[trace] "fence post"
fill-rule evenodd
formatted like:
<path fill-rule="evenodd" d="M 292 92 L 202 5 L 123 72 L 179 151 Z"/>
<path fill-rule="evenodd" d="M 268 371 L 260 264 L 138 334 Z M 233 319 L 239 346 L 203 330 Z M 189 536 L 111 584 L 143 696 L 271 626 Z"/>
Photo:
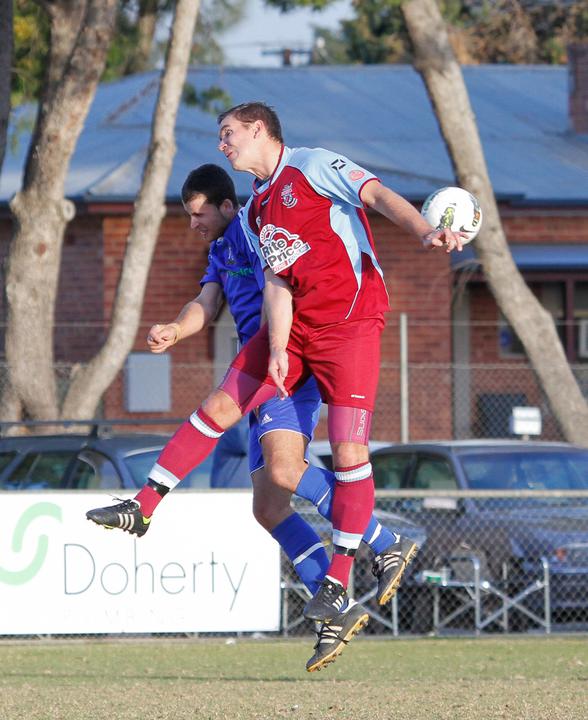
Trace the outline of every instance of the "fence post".
<path fill-rule="evenodd" d="M 408 367 L 408 326 L 406 313 L 401 313 L 399 329 L 400 331 L 400 426 L 401 430 L 400 437 L 402 443 L 407 443 L 409 439 L 409 390 Z"/>

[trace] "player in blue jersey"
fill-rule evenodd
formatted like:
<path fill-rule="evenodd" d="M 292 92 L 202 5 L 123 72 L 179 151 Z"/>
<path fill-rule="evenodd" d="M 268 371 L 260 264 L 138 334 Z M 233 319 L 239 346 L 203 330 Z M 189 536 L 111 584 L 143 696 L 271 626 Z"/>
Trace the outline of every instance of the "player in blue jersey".
<path fill-rule="evenodd" d="M 330 562 L 318 534 L 289 505 L 292 492 L 312 502 L 326 519 L 331 520 L 334 473 L 306 464 L 307 448 L 317 422 L 321 400 L 313 377 L 286 400 L 271 399 L 250 415 L 249 461 L 254 492 L 253 507 L 255 518 L 279 543 L 292 562 L 300 578 L 313 595 L 319 587 Z M 182 199 L 192 227 L 210 244 L 207 269 L 201 280 L 202 289 L 198 296 L 185 305 L 172 323 L 154 325 L 148 333 L 148 346 L 154 354 L 164 352 L 181 339 L 199 332 L 214 320 L 225 297 L 235 321 L 240 344 L 246 343 L 261 326 L 264 278 L 257 255 L 246 239 L 242 226 L 234 185 L 227 173 L 219 166 L 207 164 L 191 172 L 182 187 Z M 393 596 L 407 563 L 417 549 L 411 540 L 394 536 L 372 516 L 364 538 L 374 552 L 374 573 L 378 581 L 378 601 L 384 605 Z M 352 600 L 346 609 L 331 621 L 320 624 L 315 652 L 307 664 L 308 671 L 317 670 L 336 658 L 346 644 L 367 622 L 366 610 Z M 112 526 L 113 507 L 89 512 L 89 518 L 104 525 Z M 142 536 L 148 526 L 126 522 L 127 511 L 116 512 L 125 519 L 124 528 Z M 148 517 L 152 514 L 140 492 L 141 509 L 133 512 Z"/>

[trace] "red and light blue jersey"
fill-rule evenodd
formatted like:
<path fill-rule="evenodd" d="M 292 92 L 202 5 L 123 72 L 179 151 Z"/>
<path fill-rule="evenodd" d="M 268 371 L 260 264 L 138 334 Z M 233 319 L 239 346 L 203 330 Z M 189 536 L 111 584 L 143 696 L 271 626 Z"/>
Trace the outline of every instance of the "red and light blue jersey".
<path fill-rule="evenodd" d="M 257 254 L 246 238 L 242 228 L 241 219 L 238 214 L 227 227 L 223 236 L 212 242 L 208 254 L 208 266 L 200 282 L 202 286 L 209 282 L 215 282 L 221 285 L 236 326 L 240 344 L 246 343 L 259 329 L 264 283 L 263 271 Z"/>
<path fill-rule="evenodd" d="M 277 167 L 268 181 L 254 183 L 253 194 L 245 208 L 246 229 L 255 245 L 264 268 L 268 267 L 292 286 L 295 312 L 300 320 L 312 326 L 376 316 L 389 309 L 388 296 L 360 195 L 361 189 L 369 181 L 380 181 L 373 174 L 341 155 L 319 148 L 284 148 Z"/>

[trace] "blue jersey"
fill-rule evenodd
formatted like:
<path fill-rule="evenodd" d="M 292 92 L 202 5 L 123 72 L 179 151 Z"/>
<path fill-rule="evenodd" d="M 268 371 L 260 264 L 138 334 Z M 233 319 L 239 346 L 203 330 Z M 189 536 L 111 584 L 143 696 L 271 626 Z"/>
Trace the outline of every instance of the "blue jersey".
<path fill-rule="evenodd" d="M 200 283 L 202 286 L 209 282 L 215 282 L 221 285 L 235 323 L 241 345 L 245 344 L 259 329 L 264 283 L 263 271 L 257 254 L 246 238 L 241 226 L 240 212 L 227 227 L 223 236 L 212 242 L 208 256 L 208 266 Z"/>
<path fill-rule="evenodd" d="M 264 276 L 259 257 L 244 232 L 241 223 L 243 219 L 241 211 L 227 227 L 223 236 L 211 244 L 208 256 L 208 266 L 200 284 L 215 282 L 221 285 L 235 323 L 241 345 L 245 344 L 259 329 L 263 299 Z M 320 394 L 313 376 L 291 397 L 283 401 L 270 401 L 259 408 L 261 422 L 255 413 L 251 413 L 251 424 L 249 458 L 249 466 L 251 474 L 264 465 L 260 442 L 262 435 L 273 430 L 288 430 L 301 433 L 310 439 L 318 421 L 321 402 Z M 218 455 L 215 450 L 215 476 L 225 477 L 234 472 L 234 466 L 225 464 L 229 461 L 235 463 L 235 452 L 227 446 L 223 455 Z"/>

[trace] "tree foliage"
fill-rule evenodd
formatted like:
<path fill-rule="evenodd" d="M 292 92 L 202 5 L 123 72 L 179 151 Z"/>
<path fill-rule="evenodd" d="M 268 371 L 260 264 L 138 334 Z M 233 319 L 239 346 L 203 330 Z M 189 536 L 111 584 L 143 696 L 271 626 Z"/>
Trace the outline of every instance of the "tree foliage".
<path fill-rule="evenodd" d="M 161 32 L 169 23 L 175 0 L 119 0 L 114 37 L 109 49 L 103 79 L 107 81 L 162 66 L 167 45 L 167 32 Z M 11 87 L 12 106 L 38 99 L 42 85 L 49 43 L 49 23 L 41 3 L 35 0 L 14 0 L 13 36 L 14 40 L 14 62 Z M 203 64 L 221 64 L 224 60 L 222 49 L 216 38 L 218 34 L 243 18 L 246 0 L 205 0 L 201 5 L 193 41 L 191 60 Z"/>
<path fill-rule="evenodd" d="M 13 7 L 12 0 L 0 0 L 0 36 L 3 40 L 0 43 L 0 171 L 1 171 L 6 150 L 8 127 L 10 112 L 10 74 L 12 59 L 12 53 L 13 47 L 11 30 L 13 23 Z"/>
<path fill-rule="evenodd" d="M 49 44 L 49 23 L 47 15 L 42 9 L 40 5 L 32 0 L 15 0 L 13 26 L 14 60 L 11 88 L 13 106 L 39 96 L 44 73 Z"/>
<path fill-rule="evenodd" d="M 466 64 L 489 63 L 536 63 L 565 64 L 567 60 L 566 48 L 571 43 L 585 40 L 588 35 L 588 0 L 474 0 L 440 0 L 438 4 L 448 28 L 450 42 L 459 62 Z M 354 17 L 340 22 L 340 29 L 335 32 L 318 27 L 316 31 L 319 44 L 312 61 L 319 63 L 404 63 L 413 61 L 411 45 L 401 8 L 402 0 L 352 0 Z M 310 7 L 316 10 L 322 9 L 335 0 L 265 0 L 266 4 L 287 11 L 299 7 Z"/>
<path fill-rule="evenodd" d="M 208 0 L 202 3 L 194 37 L 191 60 L 203 64 L 223 64 L 225 60 L 223 51 L 217 39 L 222 32 L 239 22 L 245 16 L 246 0 Z"/>

